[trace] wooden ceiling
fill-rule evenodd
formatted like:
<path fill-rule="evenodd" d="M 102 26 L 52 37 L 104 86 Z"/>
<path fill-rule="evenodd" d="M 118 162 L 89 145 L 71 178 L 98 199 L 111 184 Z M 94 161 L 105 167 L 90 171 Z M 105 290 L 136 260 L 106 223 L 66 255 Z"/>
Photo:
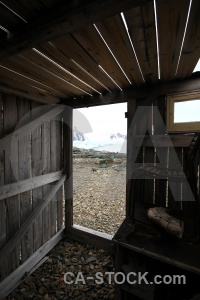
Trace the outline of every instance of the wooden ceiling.
<path fill-rule="evenodd" d="M 155 0 L 156 12 L 153 0 L 104 0 L 100 1 L 92 0 L 77 0 L 73 1 L 55 0 L 1 0 L 0 8 L 0 90 L 4 92 L 11 92 L 35 100 L 47 103 L 70 102 L 73 106 L 73 101 L 79 101 L 80 105 L 89 96 L 91 100 L 96 97 L 104 99 L 109 93 L 113 99 L 115 94 L 136 88 L 142 91 L 142 87 L 177 79 L 190 77 L 200 56 L 200 0 L 194 0 Z"/>

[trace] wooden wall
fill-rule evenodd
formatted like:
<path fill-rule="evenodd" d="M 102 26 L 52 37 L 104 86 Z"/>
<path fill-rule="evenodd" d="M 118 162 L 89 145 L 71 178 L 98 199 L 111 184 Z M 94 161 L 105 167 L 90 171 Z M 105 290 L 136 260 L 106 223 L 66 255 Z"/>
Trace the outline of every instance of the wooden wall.
<path fill-rule="evenodd" d="M 23 133 L 18 139 L 11 141 L 11 145 L 5 149 L 0 151 L 0 188 L 5 185 L 13 183 L 62 170 L 63 166 L 62 159 L 63 159 L 62 140 L 62 122 L 54 120 L 48 120 L 43 123 L 41 121 L 36 129 Z M 8 256 L 1 262 L 0 269 L 0 282 L 19 266 L 25 262 L 31 255 L 58 232 L 63 228 L 63 191 L 62 186 L 50 202 L 43 211 L 39 214 L 25 234 L 19 239 L 17 244 Z M 0 200 L 0 251 L 11 240 L 13 236 L 30 216 L 35 209 L 41 202 L 54 184 L 53 183 L 31 189 L 16 195 Z M 18 127 L 22 127 L 26 124 L 52 109 L 52 107 L 17 97 L 12 95 L 0 94 L 0 138 L 1 138 L 15 131 Z"/>
<path fill-rule="evenodd" d="M 180 182 L 174 182 L 169 184 L 168 180 L 160 179 L 152 179 L 152 177 L 145 176 L 144 180 L 137 179 L 134 183 L 135 192 L 131 196 L 131 173 L 137 168 L 147 163 L 166 169 L 175 170 L 182 170 L 187 161 L 187 151 L 193 135 L 187 136 L 183 133 L 179 134 L 170 134 L 171 145 L 165 138 L 166 130 L 166 105 L 164 96 L 157 96 L 154 100 L 147 102 L 144 98 L 144 101 L 129 101 L 128 104 L 128 149 L 127 158 L 128 162 L 127 177 L 128 181 L 127 190 L 127 215 L 129 215 L 130 210 L 135 211 L 135 217 L 144 221 L 146 217 L 143 219 L 141 211 L 137 211 L 137 207 L 133 208 L 136 202 L 142 200 L 144 209 L 143 212 L 149 207 L 155 206 L 169 208 L 177 218 L 184 220 L 185 226 L 184 239 L 194 241 L 199 234 L 198 229 L 198 212 L 193 202 L 188 201 L 189 193 L 187 185 Z M 140 109 L 145 105 L 145 109 L 137 118 L 138 109 Z M 174 196 L 175 195 L 179 201 L 175 201 Z M 200 160 L 197 167 L 199 169 Z M 198 182 L 200 181 L 198 174 Z M 179 162 L 176 161 L 178 157 Z"/>

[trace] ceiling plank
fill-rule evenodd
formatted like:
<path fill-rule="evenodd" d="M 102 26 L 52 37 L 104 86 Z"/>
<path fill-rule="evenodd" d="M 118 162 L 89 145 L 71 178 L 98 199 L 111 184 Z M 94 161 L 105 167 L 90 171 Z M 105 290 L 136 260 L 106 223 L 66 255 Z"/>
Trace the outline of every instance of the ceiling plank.
<path fill-rule="evenodd" d="M 4 58 L 19 52 L 28 48 L 36 47 L 38 45 L 44 42 L 51 41 L 66 34 L 79 30 L 90 24 L 92 24 L 101 20 L 142 4 L 151 1 L 149 0 L 108 0 L 104 0 L 98 1 L 94 0 L 76 1 L 63 1 L 57 5 L 57 2 L 54 7 L 46 11 L 46 13 L 23 26 L 15 32 L 12 32 L 12 36 L 8 39 L 2 40 L 0 51 L 0 58 Z"/>
<path fill-rule="evenodd" d="M 0 65 L 0 82 L 4 82 L 6 80 L 13 82 L 13 81 L 19 83 L 19 85 L 23 85 L 32 87 L 33 86 L 37 88 L 38 90 L 42 90 L 54 96 L 65 99 L 69 97 L 68 95 L 61 92 L 57 90 L 52 87 L 42 83 L 37 80 L 30 78 L 22 74 L 18 73 L 11 68 L 7 68 Z"/>
<path fill-rule="evenodd" d="M 182 1 L 180 6 L 180 0 L 165 0 L 167 1 L 160 0 L 156 0 L 157 16 L 158 28 L 159 44 L 160 64 L 161 80 L 164 81 L 175 79 L 175 75 L 180 52 L 181 48 L 182 41 L 184 33 L 187 16 L 189 5 L 189 0 Z"/>
<path fill-rule="evenodd" d="M 190 76 L 194 69 L 200 57 L 200 42 L 199 44 L 200 38 L 200 19 L 199 15 L 200 9 L 200 1 L 198 0 L 193 0 L 192 3 L 189 19 L 186 34 L 179 65 L 177 74 L 176 78 L 186 78 Z"/>
<path fill-rule="evenodd" d="M 144 78 L 146 82 L 154 82 L 158 81 L 158 64 L 157 57 L 156 36 L 155 19 L 153 1 L 134 8 L 125 13 L 125 17 L 128 27 L 128 28 L 132 41 Z"/>
<path fill-rule="evenodd" d="M 107 19 L 103 21 L 96 24 L 101 33 L 105 40 L 117 59 L 130 80 L 133 84 L 140 85 L 143 81 L 135 56 L 124 25 L 120 15 L 115 16 Z"/>
<path fill-rule="evenodd" d="M 35 101 L 48 104 L 54 104 L 59 103 L 60 99 L 52 96 L 50 95 L 46 95 L 39 93 L 34 93 L 33 91 L 23 90 L 19 90 L 19 87 L 15 88 L 6 85 L 1 83 L 0 86 L 0 91 L 4 93 L 13 95 L 21 97 Z"/>

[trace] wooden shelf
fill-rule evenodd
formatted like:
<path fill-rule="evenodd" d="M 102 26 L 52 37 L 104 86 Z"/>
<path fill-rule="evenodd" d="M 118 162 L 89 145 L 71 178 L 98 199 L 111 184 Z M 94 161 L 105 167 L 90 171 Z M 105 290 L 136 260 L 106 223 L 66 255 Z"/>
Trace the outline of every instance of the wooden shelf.
<path fill-rule="evenodd" d="M 153 258 L 172 265 L 194 273 L 200 274 L 200 245 L 196 244 L 188 243 L 184 241 L 174 238 L 170 236 L 166 235 L 160 238 L 160 240 L 154 241 L 153 240 L 141 237 L 134 237 L 134 232 L 129 234 L 127 238 L 123 239 L 120 239 L 120 232 L 124 232 L 127 226 L 125 220 L 120 227 L 117 233 L 113 238 L 113 242 L 126 248 Z"/>

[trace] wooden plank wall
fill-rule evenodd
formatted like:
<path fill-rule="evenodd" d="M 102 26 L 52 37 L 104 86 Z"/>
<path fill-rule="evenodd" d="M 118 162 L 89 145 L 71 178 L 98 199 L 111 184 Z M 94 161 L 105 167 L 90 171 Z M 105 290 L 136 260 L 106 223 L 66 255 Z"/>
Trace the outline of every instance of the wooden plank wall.
<path fill-rule="evenodd" d="M 182 219 L 185 223 L 184 238 L 195 240 L 198 233 L 197 231 L 198 223 L 198 212 L 196 209 L 196 205 L 193 201 L 188 201 L 189 194 L 188 185 L 180 182 L 169 182 L 164 179 L 153 179 L 144 174 L 143 180 L 137 179 L 133 181 L 134 187 L 134 194 L 127 194 L 127 208 L 134 207 L 132 202 L 136 202 L 134 217 L 137 219 L 139 215 L 137 211 L 138 203 L 140 203 L 140 212 L 141 210 L 141 200 L 143 204 L 143 211 L 146 216 L 146 208 L 156 206 L 169 208 L 177 218 Z M 188 142 L 186 141 L 185 146 L 178 144 L 182 141 L 179 135 L 173 136 L 173 140 L 176 140 L 176 146 L 173 148 L 168 146 L 154 147 L 150 137 L 146 143 L 149 133 L 151 136 L 151 128 L 153 128 L 153 133 L 154 137 L 158 136 L 162 137 L 166 133 L 165 122 L 166 108 L 164 96 L 159 96 L 153 102 L 152 110 L 150 109 L 143 113 L 137 122 L 135 132 L 130 138 L 129 143 L 129 148 L 133 149 L 137 153 L 136 163 L 143 164 L 148 163 L 163 168 L 174 170 L 183 169 L 183 167 L 186 163 L 187 157 Z M 135 102 L 129 102 L 129 112 L 133 106 L 137 115 L 137 108 L 142 106 L 144 102 L 136 101 L 136 109 L 135 106 Z M 146 130 L 146 138 L 143 144 L 135 143 L 138 135 L 144 135 Z M 182 166 L 181 168 L 177 161 L 177 156 Z M 175 194 L 177 199 L 180 201 L 175 201 L 174 196 Z M 159 144 L 157 140 L 157 145 L 162 144 L 162 140 Z M 127 211 L 127 216 L 129 215 L 129 211 Z M 131 147 L 131 143 L 135 144 Z M 130 155 L 128 153 L 128 160 Z M 141 221 L 145 219 L 144 217 Z"/>
<path fill-rule="evenodd" d="M 10 148 L 0 152 L 0 187 L 5 184 L 12 183 L 63 169 L 62 162 L 63 155 L 62 142 L 62 122 L 55 120 L 47 121 L 31 132 L 26 133 L 17 140 L 12 140 Z M 50 203 L 42 213 L 38 216 L 33 225 L 19 241 L 17 245 L 0 266 L 0 282 L 23 263 L 36 251 L 59 231 L 64 226 L 63 219 L 63 189 L 62 186 Z M 42 186 L 2 200 L 0 202 L 0 250 L 8 242 L 33 211 L 55 183 Z M 49 106 L 18 97 L 0 93 L 0 137 L 13 132 L 16 129 L 37 118 L 52 108 Z"/>

